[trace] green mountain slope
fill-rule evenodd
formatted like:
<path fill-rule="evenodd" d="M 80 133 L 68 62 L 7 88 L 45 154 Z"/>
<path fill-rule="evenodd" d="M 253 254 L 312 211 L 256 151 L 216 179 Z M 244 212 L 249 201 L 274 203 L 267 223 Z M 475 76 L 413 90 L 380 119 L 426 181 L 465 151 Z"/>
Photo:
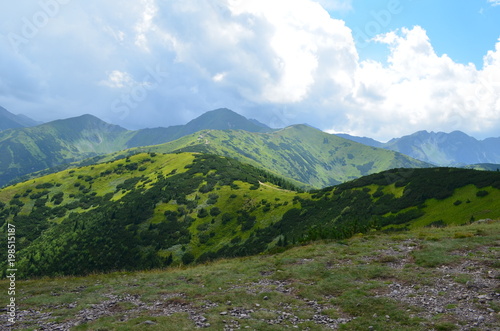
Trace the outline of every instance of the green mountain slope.
<path fill-rule="evenodd" d="M 484 218 L 498 218 L 500 213 L 500 173 L 450 168 L 420 169 L 398 169 L 368 176 L 341 185 L 307 193 L 296 193 L 292 185 L 280 178 L 257 168 L 220 156 L 188 153 L 168 154 L 143 153 L 115 161 L 68 170 L 5 188 L 0 190 L 0 230 L 6 235 L 8 222 L 16 227 L 18 277 L 24 277 L 86 273 L 128 269 L 144 269 L 207 261 L 215 258 L 251 255 L 317 239 L 341 239 L 378 229 L 401 231 L 414 227 L 462 224 Z M 0 269 L 5 270 L 6 250 L 0 252 Z"/>
<path fill-rule="evenodd" d="M 91 115 L 85 115 L 65 120 L 60 120 L 33 127 L 0 132 L 0 185 L 4 185 L 11 180 L 22 175 L 61 164 L 80 160 L 101 154 L 113 152 L 124 148 L 126 141 L 132 136 L 130 132 L 118 126 L 108 124 Z"/>
<path fill-rule="evenodd" d="M 223 131 L 205 130 L 195 134 L 187 136 L 175 141 L 157 146 L 147 147 L 147 150 L 166 153 L 176 151 L 203 152 L 231 157 L 305 184 L 315 187 L 322 187 L 334 185 L 370 174 L 393 168 L 415 168 L 428 167 L 429 165 L 396 152 L 370 147 L 328 134 L 305 125 L 294 125 L 278 131 L 267 133 L 255 133 L 229 130 Z"/>
<path fill-rule="evenodd" d="M 55 121 L 31 128 L 21 128 L 0 133 L 0 187 L 21 176 L 44 169 L 56 167 L 62 165 L 96 156 L 126 149 L 130 147 L 163 143 L 168 142 L 203 129 L 240 129 L 259 132 L 271 130 L 227 109 L 218 109 L 206 113 L 186 124 L 164 128 L 146 129 L 134 131 L 129 131 L 118 126 L 109 124 L 91 115 L 85 115 L 68 119 Z"/>
<path fill-rule="evenodd" d="M 227 109 L 219 109 L 207 113 L 183 126 L 132 131 L 128 131 L 118 126 L 108 124 L 90 115 L 48 123 L 34 128 L 28 128 L 0 133 L 0 150 L 3 154 L 0 158 L 0 186 L 18 178 L 28 179 L 24 175 L 49 168 L 55 168 L 42 173 L 57 171 L 69 166 L 69 163 L 95 157 L 82 163 L 96 162 L 113 159 L 103 154 L 124 150 L 128 147 L 170 141 L 159 146 L 138 148 L 129 151 L 116 153 L 113 157 L 144 151 L 153 151 L 165 153 L 176 151 L 205 152 L 234 158 L 272 172 L 307 187 L 323 187 L 340 183 L 369 174 L 400 167 L 412 168 L 429 166 L 429 164 L 415 160 L 396 152 L 370 147 L 341 138 L 304 125 L 297 125 L 276 131 L 272 131 Z"/>

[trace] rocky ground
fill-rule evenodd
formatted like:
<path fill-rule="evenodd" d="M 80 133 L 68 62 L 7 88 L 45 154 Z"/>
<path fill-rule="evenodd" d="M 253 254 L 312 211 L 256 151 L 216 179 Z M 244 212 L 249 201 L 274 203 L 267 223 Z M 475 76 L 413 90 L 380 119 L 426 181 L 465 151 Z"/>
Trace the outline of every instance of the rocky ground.
<path fill-rule="evenodd" d="M 80 307 L 78 300 L 69 303 L 41 306 L 36 308 L 20 309 L 17 313 L 17 322 L 14 326 L 8 323 L 5 308 L 0 316 L 0 329 L 5 330 L 70 330 L 74 329 L 93 330 L 91 323 L 112 315 L 120 323 L 139 316 L 149 317 L 136 326 L 141 330 L 162 329 L 157 317 L 185 314 L 190 321 L 193 328 L 205 328 L 219 330 L 258 329 L 250 323 L 260 322 L 260 329 L 278 330 L 291 328 L 307 330 L 323 330 L 334 329 L 357 330 L 351 324 L 359 317 L 352 313 L 346 313 L 335 303 L 338 296 L 327 292 L 318 299 L 307 299 L 298 288 L 315 287 L 317 282 L 305 283 L 292 277 L 275 277 L 286 268 L 282 266 L 283 270 L 261 270 L 259 279 L 255 280 L 229 283 L 218 288 L 218 299 L 213 302 L 209 296 L 205 296 L 195 304 L 193 294 L 178 292 L 163 294 L 153 300 L 145 299 L 140 295 L 127 293 L 128 288 L 133 293 L 133 285 L 127 284 L 120 294 L 105 294 L 102 302 L 85 305 L 83 309 L 77 309 L 73 317 L 68 317 L 61 320 L 54 318 L 54 313 L 61 309 L 70 310 Z M 389 267 L 393 276 L 384 280 L 383 285 L 375 288 L 372 294 L 374 298 L 390 299 L 406 308 L 410 318 L 421 318 L 420 324 L 402 328 L 408 330 L 500 330 L 500 271 L 491 259 L 498 256 L 500 242 L 496 241 L 496 247 L 465 248 L 453 251 L 459 258 L 456 262 L 429 268 L 415 266 L 413 251 L 421 249 L 423 239 L 409 238 L 356 259 L 323 259 L 313 255 L 293 260 L 293 267 L 317 267 L 316 263 L 324 264 L 324 271 L 334 274 L 339 270 L 349 266 L 379 264 Z M 230 298 L 238 293 L 246 293 L 254 300 L 243 304 L 235 299 L 222 301 L 220 294 Z M 380 320 L 386 320 L 388 324 L 393 317 L 389 311 L 383 317 L 374 312 L 370 317 L 379 321 L 378 326 L 367 325 L 368 330 L 380 329 Z M 415 272 L 415 283 L 397 274 L 409 268 Z M 85 292 L 85 286 L 73 288 L 76 294 Z M 481 257 L 482 251 L 491 258 L 468 258 L 473 255 Z M 431 275 L 423 282 L 419 272 Z M 193 285 L 205 289 L 205 284 L 200 282 Z M 270 298 L 274 294 L 279 295 L 280 300 Z M 110 330 L 116 328 L 96 328 L 95 330 Z M 440 324 L 432 324 L 439 318 Z"/>

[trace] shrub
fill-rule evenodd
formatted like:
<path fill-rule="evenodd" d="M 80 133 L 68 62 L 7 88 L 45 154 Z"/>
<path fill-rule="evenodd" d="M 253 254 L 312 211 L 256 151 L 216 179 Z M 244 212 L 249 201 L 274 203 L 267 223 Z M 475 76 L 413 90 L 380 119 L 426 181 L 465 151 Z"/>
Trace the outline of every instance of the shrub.
<path fill-rule="evenodd" d="M 203 185 L 199 188 L 199 192 L 202 193 L 207 193 L 213 190 L 213 185 Z"/>
<path fill-rule="evenodd" d="M 198 210 L 197 217 L 199 218 L 203 218 L 208 216 L 208 213 L 206 209 L 202 208 Z"/>
<path fill-rule="evenodd" d="M 222 216 L 222 224 L 226 224 L 230 222 L 233 218 L 233 215 L 229 213 L 224 213 Z"/>
<path fill-rule="evenodd" d="M 482 190 L 481 190 L 477 192 L 476 195 L 478 197 L 484 197 L 488 195 L 488 191 Z"/>
<path fill-rule="evenodd" d="M 54 187 L 54 184 L 50 183 L 41 183 L 43 184 L 39 184 L 35 187 L 38 189 L 46 189 Z"/>
<path fill-rule="evenodd" d="M 17 198 L 15 198 L 11 200 L 10 203 L 11 206 L 16 205 L 20 207 L 24 206 L 24 203 Z"/>
<path fill-rule="evenodd" d="M 207 200 L 207 204 L 212 205 L 216 203 L 218 199 L 219 196 L 217 194 L 213 193 L 209 195 L 209 199 Z"/>
<path fill-rule="evenodd" d="M 194 260 L 195 259 L 193 254 L 190 252 L 186 252 L 182 257 L 182 263 L 186 265 L 192 263 Z"/>
<path fill-rule="evenodd" d="M 220 209 L 217 207 L 213 207 L 210 211 L 210 215 L 214 217 L 215 217 L 221 213 Z"/>
<path fill-rule="evenodd" d="M 202 223 L 204 224 L 200 224 L 197 226 L 197 230 L 200 231 L 205 231 L 209 228 L 209 224 L 207 223 Z"/>

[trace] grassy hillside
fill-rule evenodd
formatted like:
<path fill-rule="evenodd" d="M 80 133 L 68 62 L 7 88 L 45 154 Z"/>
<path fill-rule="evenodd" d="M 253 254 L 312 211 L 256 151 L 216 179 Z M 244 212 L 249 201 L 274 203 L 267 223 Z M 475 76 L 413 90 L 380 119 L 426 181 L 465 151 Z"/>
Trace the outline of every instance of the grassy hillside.
<path fill-rule="evenodd" d="M 8 223 L 16 225 L 19 277 L 78 274 L 121 269 L 134 270 L 203 262 L 217 258 L 252 255 L 319 239 L 346 239 L 357 233 L 367 233 L 373 230 L 406 231 L 411 228 L 467 223 L 484 218 L 499 219 L 500 201 L 500 173 L 448 168 L 422 169 L 398 169 L 368 176 L 341 185 L 307 193 L 297 193 L 293 185 L 260 169 L 221 156 L 186 153 L 162 155 L 151 152 L 134 155 L 120 160 L 63 171 L 0 190 L 0 229 L 5 237 Z M 0 267 L 5 270 L 6 252 L 0 250 Z"/>
<path fill-rule="evenodd" d="M 370 174 L 393 168 L 405 167 L 409 168 L 426 167 L 430 165 L 392 151 L 370 147 L 328 134 L 305 125 L 295 125 L 278 131 L 269 133 L 257 133 L 230 130 L 220 131 L 206 130 L 182 138 L 172 142 L 156 146 L 149 146 L 144 150 L 166 153 L 176 151 L 181 151 L 211 153 L 230 157 L 267 170 L 285 177 L 317 188 L 334 185 Z"/>
<path fill-rule="evenodd" d="M 258 253 L 263 247 L 252 247 L 249 238 L 257 232 L 260 227 L 267 227 L 278 220 L 293 203 L 295 192 L 280 189 L 273 184 L 294 188 L 281 180 L 259 170 L 235 161 L 213 156 L 186 154 L 158 155 L 153 153 L 137 155 L 107 164 L 102 164 L 64 171 L 0 190 L 0 220 L 2 228 L 6 232 L 6 221 L 16 225 L 20 263 L 25 269 L 27 275 L 44 275 L 62 273 L 86 273 L 96 270 L 120 268 L 148 268 L 154 266 L 169 265 L 172 261 L 190 263 L 195 257 L 200 261 L 217 255 Z"/>
<path fill-rule="evenodd" d="M 375 232 L 338 242 L 319 242 L 294 248 L 278 254 L 222 260 L 193 267 L 183 267 L 145 272 L 120 272 L 79 277 L 17 281 L 18 320 L 12 330 L 50 329 L 93 330 L 193 330 L 201 327 L 210 330 L 244 329 L 257 330 L 280 330 L 292 328 L 303 330 L 497 330 L 500 323 L 499 285 L 500 275 L 500 222 L 442 228 L 423 228 L 401 233 L 385 234 Z M 5 314 L 0 315 L 0 328 L 9 329 Z M 0 301 L 7 302 L 6 291 L 0 291 Z M 8 288 L 8 282 L 0 281 L 0 288 Z"/>
<path fill-rule="evenodd" d="M 52 122 L 34 127 L 0 132 L 0 186 L 22 175 L 58 165 L 88 158 L 96 155 L 108 153 L 123 149 L 131 134 L 132 133 L 118 126 L 108 124 L 90 115 L 85 115 L 80 117 Z"/>
<path fill-rule="evenodd" d="M 76 164 L 81 165 L 111 161 L 141 152 L 169 153 L 174 152 L 193 152 L 214 154 L 233 158 L 273 173 L 306 189 L 330 186 L 367 175 L 394 168 L 419 168 L 431 166 L 429 164 L 410 158 L 400 153 L 367 146 L 323 132 L 305 125 L 296 125 L 281 130 L 267 133 L 238 130 L 204 130 L 161 145 L 139 147 L 104 155 L 99 155 Z M 67 164 L 40 172 L 44 174 L 71 167 L 76 165 Z M 22 178 L 24 180 L 39 176 L 39 172 Z"/>

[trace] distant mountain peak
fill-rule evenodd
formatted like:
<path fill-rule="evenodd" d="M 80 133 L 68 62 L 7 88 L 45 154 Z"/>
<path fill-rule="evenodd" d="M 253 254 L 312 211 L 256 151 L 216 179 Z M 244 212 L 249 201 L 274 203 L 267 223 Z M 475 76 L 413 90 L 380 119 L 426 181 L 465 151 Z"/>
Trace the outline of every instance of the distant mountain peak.
<path fill-rule="evenodd" d="M 10 112 L 6 109 L 0 106 L 0 131 L 10 129 L 15 129 L 19 128 L 35 126 L 41 124 L 41 123 L 34 120 L 24 115 L 20 114 L 16 115 Z"/>
<path fill-rule="evenodd" d="M 204 129 L 223 130 L 243 130 L 251 132 L 262 132 L 270 129 L 261 125 L 257 124 L 243 116 L 227 108 L 219 108 L 205 113 L 187 123 L 182 130 L 183 135 L 187 133 L 193 133 Z"/>

